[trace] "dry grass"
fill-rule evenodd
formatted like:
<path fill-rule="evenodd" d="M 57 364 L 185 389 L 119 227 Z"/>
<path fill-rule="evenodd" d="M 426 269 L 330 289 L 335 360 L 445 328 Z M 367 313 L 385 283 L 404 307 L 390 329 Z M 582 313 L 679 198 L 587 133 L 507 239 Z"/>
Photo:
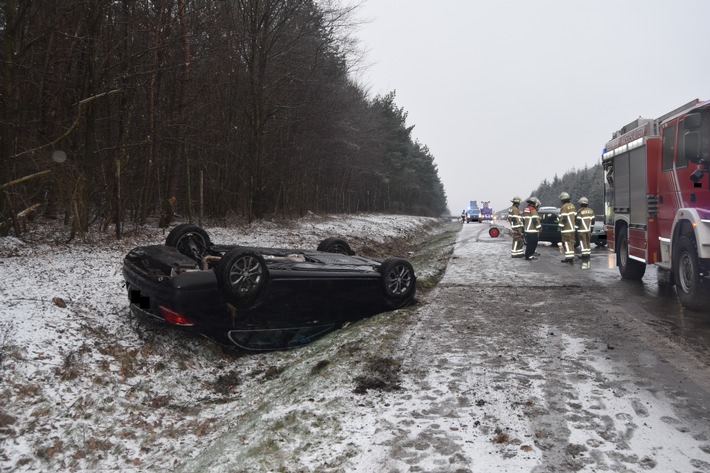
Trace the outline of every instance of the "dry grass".
<path fill-rule="evenodd" d="M 321 360 L 315 364 L 311 370 L 311 374 L 313 375 L 321 373 L 326 367 L 330 365 L 330 361 L 326 360 Z"/>
<path fill-rule="evenodd" d="M 366 364 L 361 375 L 357 376 L 354 380 L 356 384 L 354 392 L 358 394 L 365 394 L 368 390 L 387 391 L 395 391 L 401 389 L 401 380 L 399 374 L 401 367 L 401 361 L 392 358 L 376 357 L 369 360 Z"/>
<path fill-rule="evenodd" d="M 499 428 L 496 428 L 494 432 L 495 434 L 493 438 L 492 437 L 492 442 L 496 444 L 503 444 L 510 443 L 511 439 L 510 436 Z"/>
<path fill-rule="evenodd" d="M 212 387 L 216 393 L 223 395 L 228 395 L 234 392 L 237 386 L 241 385 L 241 381 L 238 374 L 234 369 L 230 371 L 219 375 L 212 385 Z"/>

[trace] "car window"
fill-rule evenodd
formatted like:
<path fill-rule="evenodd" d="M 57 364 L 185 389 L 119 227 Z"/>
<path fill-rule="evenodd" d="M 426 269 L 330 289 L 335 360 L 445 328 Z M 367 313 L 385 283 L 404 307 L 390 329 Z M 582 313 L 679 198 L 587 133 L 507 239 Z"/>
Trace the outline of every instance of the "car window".
<path fill-rule="evenodd" d="M 542 223 L 548 224 L 555 223 L 557 219 L 557 214 L 553 213 L 545 213 L 543 214 Z"/>

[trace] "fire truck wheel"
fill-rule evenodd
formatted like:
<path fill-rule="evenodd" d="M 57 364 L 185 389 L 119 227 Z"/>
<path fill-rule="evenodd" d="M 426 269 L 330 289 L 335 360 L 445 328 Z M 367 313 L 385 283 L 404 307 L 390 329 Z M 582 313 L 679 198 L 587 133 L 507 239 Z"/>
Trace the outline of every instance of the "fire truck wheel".
<path fill-rule="evenodd" d="M 710 300 L 710 296 L 707 285 L 703 283 L 703 279 L 700 274 L 701 271 L 695 243 L 692 239 L 682 235 L 678 242 L 676 263 L 674 266 L 674 280 L 676 284 L 676 292 L 683 306 L 694 311 L 703 311 L 707 306 Z"/>
<path fill-rule="evenodd" d="M 644 263 L 634 260 L 629 255 L 629 249 L 627 232 L 627 228 L 621 228 L 619 234 L 617 246 L 618 250 L 618 265 L 620 274 L 624 279 L 637 280 L 641 280 L 645 272 L 646 266 Z"/>

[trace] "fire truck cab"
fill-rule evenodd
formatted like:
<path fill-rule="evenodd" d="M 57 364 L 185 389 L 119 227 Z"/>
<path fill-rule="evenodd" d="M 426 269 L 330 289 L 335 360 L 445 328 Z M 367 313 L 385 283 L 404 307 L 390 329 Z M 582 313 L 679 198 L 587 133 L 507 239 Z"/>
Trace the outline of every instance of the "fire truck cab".
<path fill-rule="evenodd" d="M 710 299 L 710 165 L 710 101 L 702 102 L 694 100 L 656 119 L 645 119 L 640 117 L 613 134 L 601 155 L 605 176 L 605 227 L 609 248 L 616 253 L 616 262 L 622 277 L 628 279 L 641 279 L 649 263 L 670 272 L 670 277 L 682 304 L 692 310 L 707 310 Z"/>

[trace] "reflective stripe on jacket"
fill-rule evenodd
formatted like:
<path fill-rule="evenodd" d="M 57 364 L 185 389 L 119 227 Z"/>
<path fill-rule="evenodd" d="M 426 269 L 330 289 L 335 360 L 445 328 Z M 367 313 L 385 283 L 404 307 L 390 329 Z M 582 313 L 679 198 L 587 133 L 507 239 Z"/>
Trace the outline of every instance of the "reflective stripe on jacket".
<path fill-rule="evenodd" d="M 539 217 L 537 211 L 534 206 L 528 205 L 523 212 L 524 231 L 527 233 L 536 233 L 540 231 L 541 225 Z"/>
<path fill-rule="evenodd" d="M 508 220 L 511 225 L 511 229 L 523 229 L 523 221 L 520 216 L 520 212 L 518 206 L 513 205 L 508 211 Z"/>
<path fill-rule="evenodd" d="M 575 207 L 572 203 L 568 202 L 562 205 L 560 210 L 559 221 L 559 225 L 561 233 L 568 233 L 575 232 L 575 225 L 576 211 Z"/>
<path fill-rule="evenodd" d="M 594 222 L 594 212 L 591 208 L 587 207 L 582 207 L 577 213 L 576 224 L 576 228 L 578 232 L 583 233 L 590 233 Z"/>

